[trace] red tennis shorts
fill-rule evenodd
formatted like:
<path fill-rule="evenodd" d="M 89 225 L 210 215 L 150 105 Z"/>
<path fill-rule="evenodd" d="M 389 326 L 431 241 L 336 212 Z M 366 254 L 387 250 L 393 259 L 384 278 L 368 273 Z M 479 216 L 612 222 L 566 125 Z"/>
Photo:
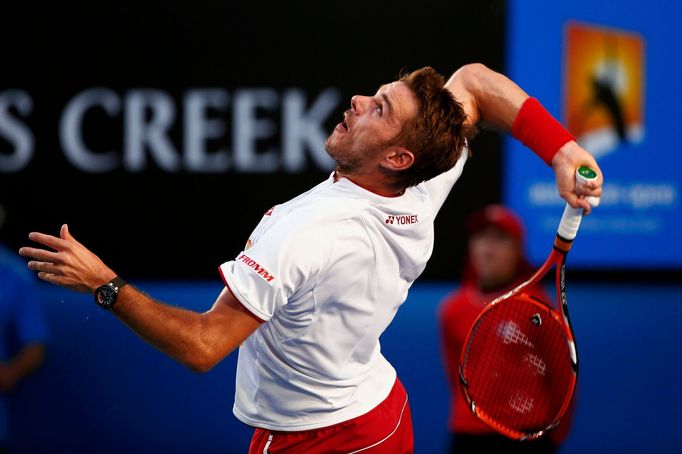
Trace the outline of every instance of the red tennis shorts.
<path fill-rule="evenodd" d="M 413 432 L 410 408 L 406 392 L 398 379 L 386 399 L 369 412 L 356 418 L 323 428 L 295 432 L 273 431 L 259 428 L 255 430 L 249 449 L 249 454 L 281 454 L 288 453 L 325 454 L 340 453 L 349 454 L 353 453 L 374 454 L 413 454 Z"/>

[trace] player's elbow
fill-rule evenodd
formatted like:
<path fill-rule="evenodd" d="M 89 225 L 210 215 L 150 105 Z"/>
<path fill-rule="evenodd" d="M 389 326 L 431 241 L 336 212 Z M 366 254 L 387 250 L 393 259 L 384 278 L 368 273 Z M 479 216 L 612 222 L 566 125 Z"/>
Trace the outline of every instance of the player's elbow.
<path fill-rule="evenodd" d="M 475 75 L 491 71 L 485 64 L 479 62 L 475 62 L 464 65 L 459 70 L 464 72 L 469 75 Z"/>
<path fill-rule="evenodd" d="M 492 71 L 488 67 L 481 63 L 471 63 L 463 66 L 458 69 L 453 76 L 454 78 L 458 78 L 463 87 L 470 91 L 475 91 L 475 88 L 479 86 L 481 81 Z"/>
<path fill-rule="evenodd" d="M 221 353 L 217 346 L 204 342 L 198 341 L 193 343 L 193 348 L 187 350 L 182 360 L 183 364 L 193 371 L 199 373 L 205 373 L 210 371 L 214 367 L 223 359 L 225 355 Z"/>
<path fill-rule="evenodd" d="M 188 363 L 190 364 L 186 364 L 189 368 L 191 370 L 196 373 L 201 373 L 201 374 L 209 372 L 213 367 L 213 365 L 204 363 Z"/>
<path fill-rule="evenodd" d="M 187 358 L 183 361 L 184 365 L 194 372 L 199 373 L 207 373 L 220 362 L 220 359 L 206 353 L 194 353 L 191 357 Z"/>

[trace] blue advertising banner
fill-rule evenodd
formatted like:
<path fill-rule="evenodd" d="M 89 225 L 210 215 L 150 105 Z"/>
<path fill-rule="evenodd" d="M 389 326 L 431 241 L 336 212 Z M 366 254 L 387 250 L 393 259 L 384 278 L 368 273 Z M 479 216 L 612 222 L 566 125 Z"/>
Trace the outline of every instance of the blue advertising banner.
<path fill-rule="evenodd" d="M 579 246 L 572 251 L 571 264 L 584 268 L 656 268 L 679 269 L 682 265 L 682 209 L 680 202 L 682 159 L 678 138 L 682 92 L 679 87 L 682 62 L 679 21 L 682 16 L 682 3 L 670 0 L 642 1 L 627 2 L 576 0 L 569 2 L 550 2 L 530 0 L 510 0 L 508 17 L 508 75 L 532 96 L 537 97 L 550 112 L 562 121 L 580 144 L 594 154 L 605 175 L 604 193 L 599 208 L 583 221 L 579 235 Z M 529 236 L 529 252 L 534 262 L 543 260 L 561 215 L 564 203 L 556 191 L 553 172 L 521 144 L 510 138 L 505 143 L 504 201 L 520 213 L 527 223 Z"/>

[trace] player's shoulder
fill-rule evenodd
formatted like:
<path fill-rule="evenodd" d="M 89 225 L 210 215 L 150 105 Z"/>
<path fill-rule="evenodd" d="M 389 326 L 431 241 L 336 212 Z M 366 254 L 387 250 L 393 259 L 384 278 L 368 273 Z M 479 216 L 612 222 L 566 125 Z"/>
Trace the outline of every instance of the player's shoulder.
<path fill-rule="evenodd" d="M 288 217 L 288 223 L 290 228 L 294 228 L 301 233 L 304 234 L 315 232 L 321 235 L 337 237 L 344 231 L 364 229 L 364 216 L 363 203 L 340 200 L 321 198 L 292 213 Z"/>
<path fill-rule="evenodd" d="M 266 224 L 266 229 L 302 235 L 333 233 L 354 226 L 361 226 L 365 206 L 367 202 L 358 199 L 339 197 L 337 191 L 325 191 L 303 200 L 298 200 L 294 203 L 289 203 L 274 207 L 271 214 L 272 220 Z"/>
<path fill-rule="evenodd" d="M 356 219 L 361 218 L 363 213 L 371 204 L 370 200 L 360 194 L 349 189 L 347 185 L 336 183 L 334 184 L 329 184 L 302 200 L 298 201 L 292 211 L 296 218 L 304 222 L 313 222 L 317 223 L 327 221 L 338 221 Z"/>

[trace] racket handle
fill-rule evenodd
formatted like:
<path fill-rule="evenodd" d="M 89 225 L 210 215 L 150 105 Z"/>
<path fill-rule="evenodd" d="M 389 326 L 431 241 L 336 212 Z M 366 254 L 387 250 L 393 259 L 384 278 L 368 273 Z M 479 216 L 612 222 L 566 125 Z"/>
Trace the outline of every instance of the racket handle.
<path fill-rule="evenodd" d="M 567 203 L 564 210 L 557 233 L 563 240 L 571 241 L 575 238 L 583 216 L 583 208 L 573 208 Z M 598 174 L 592 169 L 586 166 L 582 166 L 576 170 L 576 182 L 588 182 L 596 180 Z M 591 196 L 586 198 L 587 202 L 593 207 L 598 207 L 600 198 Z"/>

